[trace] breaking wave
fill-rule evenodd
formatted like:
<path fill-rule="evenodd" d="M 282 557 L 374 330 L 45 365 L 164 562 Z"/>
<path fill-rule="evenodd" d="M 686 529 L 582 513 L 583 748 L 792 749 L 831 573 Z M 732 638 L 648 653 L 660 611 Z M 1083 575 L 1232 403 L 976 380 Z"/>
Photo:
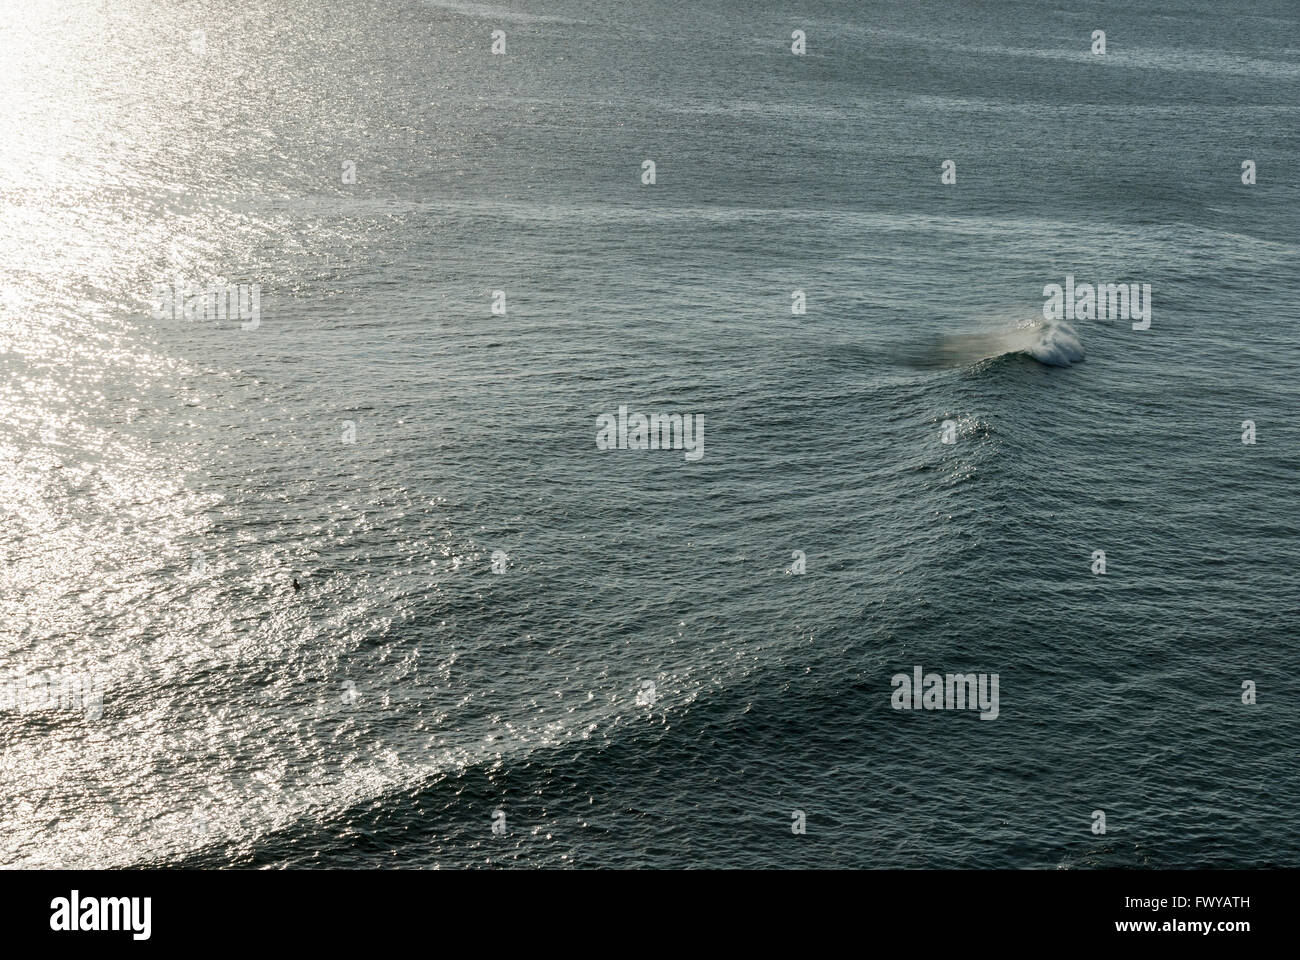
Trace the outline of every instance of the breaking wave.
<path fill-rule="evenodd" d="M 967 365 L 1005 355 L 1023 353 L 1049 366 L 1068 366 L 1084 360 L 1084 349 L 1075 330 L 1063 321 L 1025 321 L 1014 327 L 941 336 L 936 351 L 936 358 L 941 366 Z"/>

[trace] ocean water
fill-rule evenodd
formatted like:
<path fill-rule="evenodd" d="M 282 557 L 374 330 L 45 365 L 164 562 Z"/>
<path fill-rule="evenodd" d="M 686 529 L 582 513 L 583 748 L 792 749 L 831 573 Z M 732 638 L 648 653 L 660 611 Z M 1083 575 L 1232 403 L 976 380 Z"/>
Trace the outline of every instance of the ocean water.
<path fill-rule="evenodd" d="M 1292 2 L 870 2 L 546 3 L 301 0 L 8 0 L 0 5 L 0 652 L 0 864 L 10 867 L 1300 867 L 1298 556 L 1300 12 Z M 1151 284 L 1149 330 L 1115 319 L 1042 320 L 1043 286 L 1077 282 Z M 894 710 L 892 676 L 927 671 L 998 674 L 1000 712 Z M 597 449 L 597 418 L 620 409 L 701 416 L 704 453 Z M 158 317 L 156 283 L 258 285 L 256 319 Z"/>

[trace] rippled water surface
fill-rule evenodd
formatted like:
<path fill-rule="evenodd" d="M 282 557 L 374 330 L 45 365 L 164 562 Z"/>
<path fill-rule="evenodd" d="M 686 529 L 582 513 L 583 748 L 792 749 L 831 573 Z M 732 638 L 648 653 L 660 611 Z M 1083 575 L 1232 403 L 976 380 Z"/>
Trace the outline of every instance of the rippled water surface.
<path fill-rule="evenodd" d="M 1297 866 L 1297 458 L 1300 374 L 1296 345 L 1300 14 L 1294 4 L 946 2 L 491 3 L 313 0 L 6 0 L 0 4 L 0 569 L 0 864 L 7 866 L 830 866 L 885 867 Z M 1000 675 L 1000 716 L 891 710 L 891 676 L 924 669 Z M 702 415 L 705 455 L 596 449 L 596 417 L 619 409 Z M 1042 323 L 1043 285 L 1149 282 L 1152 325 L 1077 318 L 1065 330 Z M 257 320 L 157 317 L 156 284 L 258 285 Z M 1092 30 L 1107 30 L 1107 56 L 1090 54 Z M 807 836 L 791 836 L 792 810 L 807 813 Z M 1242 160 L 1256 161 L 1258 184 L 1241 184 Z M 50 677 L 61 695 L 32 705 Z"/>

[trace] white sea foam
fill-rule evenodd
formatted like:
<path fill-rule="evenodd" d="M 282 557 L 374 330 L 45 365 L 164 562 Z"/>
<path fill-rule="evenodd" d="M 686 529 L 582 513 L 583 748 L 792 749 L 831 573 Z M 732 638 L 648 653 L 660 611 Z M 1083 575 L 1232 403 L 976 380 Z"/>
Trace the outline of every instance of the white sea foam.
<path fill-rule="evenodd" d="M 1033 331 L 1035 340 L 1024 351 L 1042 363 L 1055 366 L 1067 366 L 1084 360 L 1084 350 L 1075 330 L 1067 324 L 1059 322 L 1046 322 L 1037 326 Z"/>

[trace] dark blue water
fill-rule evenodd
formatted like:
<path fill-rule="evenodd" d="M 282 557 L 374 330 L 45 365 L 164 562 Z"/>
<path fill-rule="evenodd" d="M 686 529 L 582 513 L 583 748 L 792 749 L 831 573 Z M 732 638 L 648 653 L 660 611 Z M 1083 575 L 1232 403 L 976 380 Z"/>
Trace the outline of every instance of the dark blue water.
<path fill-rule="evenodd" d="M 4 498 L 0 661 L 10 682 L 52 671 L 101 683 L 103 709 L 0 710 L 3 863 L 22 866 L 1159 867 L 1297 865 L 1297 693 L 1297 235 L 1300 14 L 1293 4 L 999 2 L 522 4 L 263 1 L 243 6 L 169 2 L 32 6 L 0 38 L 23 69 L 8 80 L 0 269 Z M 1077 281 L 1151 284 L 1150 328 L 1117 318 L 1070 321 L 1085 360 L 1054 353 L 1042 289 Z M 152 285 L 173 278 L 261 285 L 260 325 L 153 318 Z M 702 416 L 705 453 L 596 449 L 597 416 L 619 409 Z M 930 671 L 999 675 L 1000 712 L 893 710 L 891 676 Z"/>

